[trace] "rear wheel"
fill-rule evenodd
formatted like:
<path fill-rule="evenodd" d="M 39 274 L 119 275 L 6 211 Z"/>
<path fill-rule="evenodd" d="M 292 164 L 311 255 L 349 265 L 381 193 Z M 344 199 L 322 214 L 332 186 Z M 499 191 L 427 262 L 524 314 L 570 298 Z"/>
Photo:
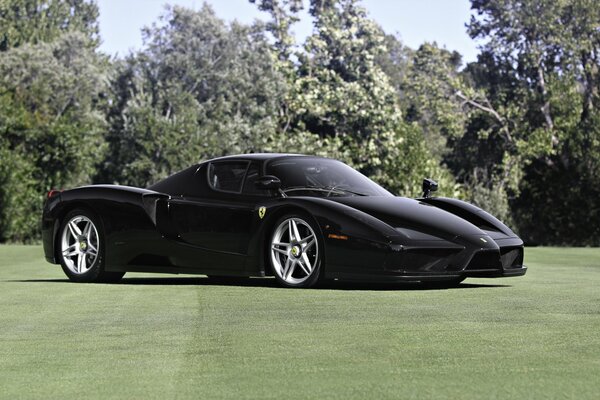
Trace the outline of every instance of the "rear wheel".
<path fill-rule="evenodd" d="M 98 219 L 89 211 L 82 209 L 77 209 L 68 213 L 65 217 L 60 229 L 58 241 L 60 252 L 59 257 L 62 268 L 69 279 L 76 282 L 115 282 L 120 280 L 125 272 L 109 272 L 104 270 L 104 236 Z"/>
<path fill-rule="evenodd" d="M 318 282 L 321 275 L 323 255 L 323 245 L 319 229 L 308 217 L 301 215 L 289 215 L 280 219 L 276 224 L 270 238 L 268 251 L 270 263 L 275 277 L 280 284 L 287 287 L 312 287 Z"/>

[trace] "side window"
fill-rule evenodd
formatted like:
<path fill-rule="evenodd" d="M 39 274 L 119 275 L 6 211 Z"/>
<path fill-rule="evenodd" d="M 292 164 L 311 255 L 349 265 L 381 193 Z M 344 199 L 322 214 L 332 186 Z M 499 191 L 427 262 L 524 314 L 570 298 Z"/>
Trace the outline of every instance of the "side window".
<path fill-rule="evenodd" d="M 211 163 L 208 168 L 208 178 L 210 186 L 214 189 L 222 191 L 238 193 L 242 190 L 242 185 L 246 171 L 248 167 L 248 162 L 233 161 L 231 162 L 223 162 Z"/>
<path fill-rule="evenodd" d="M 252 163 L 249 168 L 244 185 L 243 189 L 243 193 L 248 195 L 261 196 L 267 196 L 271 193 L 267 190 L 257 188 L 255 184 L 260 175 L 259 166 L 257 163 Z"/>

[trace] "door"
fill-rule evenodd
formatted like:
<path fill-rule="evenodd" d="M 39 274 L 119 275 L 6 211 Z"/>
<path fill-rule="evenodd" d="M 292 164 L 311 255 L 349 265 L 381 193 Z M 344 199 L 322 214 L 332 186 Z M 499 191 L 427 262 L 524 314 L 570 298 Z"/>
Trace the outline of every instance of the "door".
<path fill-rule="evenodd" d="M 225 253 L 246 254 L 251 228 L 254 205 L 243 202 L 187 198 L 171 199 L 169 207 L 169 213 L 174 224 L 177 228 L 180 240 L 188 244 L 212 251 Z"/>
<path fill-rule="evenodd" d="M 202 268 L 218 268 L 224 270 L 241 270 L 243 266 L 254 227 L 256 205 L 263 193 L 254 191 L 254 184 L 259 172 L 259 165 L 246 161 L 218 161 L 210 164 L 199 172 L 196 178 L 198 183 L 206 187 L 205 197 L 184 196 L 170 199 L 168 213 L 173 227 L 176 227 L 178 240 L 197 249 L 200 255 L 195 262 Z"/>

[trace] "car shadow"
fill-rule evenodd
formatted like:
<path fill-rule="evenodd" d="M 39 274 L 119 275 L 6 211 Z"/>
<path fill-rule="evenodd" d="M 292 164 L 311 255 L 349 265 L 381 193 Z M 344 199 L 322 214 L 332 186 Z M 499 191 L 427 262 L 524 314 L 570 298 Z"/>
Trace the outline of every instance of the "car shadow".
<path fill-rule="evenodd" d="M 199 277 L 125 277 L 119 282 L 109 284 L 117 286 L 214 286 L 247 287 L 283 289 L 274 278 L 217 278 Z M 308 290 L 334 290 L 357 291 L 394 291 L 401 290 L 405 291 L 414 290 L 442 290 L 488 288 L 496 288 L 511 287 L 511 285 L 498 284 L 462 283 L 448 287 L 441 286 L 433 284 L 419 283 L 373 283 L 342 281 L 328 281 Z M 3 282 L 38 283 L 74 283 L 66 279 L 29 279 L 25 280 L 8 280 Z"/>

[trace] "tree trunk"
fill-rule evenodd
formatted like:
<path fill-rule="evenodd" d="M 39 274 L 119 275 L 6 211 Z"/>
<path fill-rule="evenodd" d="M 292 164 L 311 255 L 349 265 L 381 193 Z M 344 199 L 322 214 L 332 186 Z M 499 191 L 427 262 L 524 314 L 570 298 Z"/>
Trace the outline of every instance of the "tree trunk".
<path fill-rule="evenodd" d="M 545 121 L 546 127 L 549 131 L 552 131 L 554 127 L 552 118 L 550 110 L 550 104 L 547 91 L 544 74 L 541 59 L 538 63 L 537 71 L 538 79 L 538 87 L 541 94 L 543 103 L 540 109 L 543 115 Z M 553 133 L 553 145 L 559 143 L 557 138 L 555 144 L 554 141 L 555 137 Z"/>

